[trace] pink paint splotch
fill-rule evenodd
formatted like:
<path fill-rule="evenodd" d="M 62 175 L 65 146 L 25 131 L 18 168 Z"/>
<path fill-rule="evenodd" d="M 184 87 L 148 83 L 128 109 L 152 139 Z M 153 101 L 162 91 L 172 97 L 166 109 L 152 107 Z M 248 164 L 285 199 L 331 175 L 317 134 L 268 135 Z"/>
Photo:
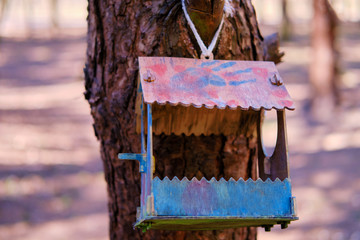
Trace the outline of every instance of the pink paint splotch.
<path fill-rule="evenodd" d="M 263 78 L 264 79 L 266 79 L 268 76 L 268 70 L 264 68 L 258 68 L 254 67 L 253 69 L 252 67 L 253 71 L 254 74 L 259 76 Z"/>
<path fill-rule="evenodd" d="M 162 77 L 166 72 L 167 71 L 167 67 L 166 64 L 156 64 L 154 65 L 148 66 L 148 68 L 149 68 L 153 71 L 158 75 Z"/>

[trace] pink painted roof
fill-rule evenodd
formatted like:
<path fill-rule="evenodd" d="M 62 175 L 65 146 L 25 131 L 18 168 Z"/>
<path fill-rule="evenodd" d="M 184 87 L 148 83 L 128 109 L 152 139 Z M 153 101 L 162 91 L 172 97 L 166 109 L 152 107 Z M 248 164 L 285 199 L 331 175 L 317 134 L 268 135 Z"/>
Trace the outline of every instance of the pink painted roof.
<path fill-rule="evenodd" d="M 257 110 L 261 108 L 268 109 L 274 108 L 279 110 L 286 108 L 292 110 L 294 109 L 294 104 L 284 85 L 279 86 L 272 84 L 271 79 L 276 73 L 279 80 L 283 82 L 273 62 L 251 61 L 239 61 L 209 60 L 180 58 L 158 57 L 139 57 L 140 73 L 141 83 L 145 102 L 148 103 L 170 104 L 175 105 L 180 104 L 186 106 L 192 105 L 196 107 L 202 107 L 211 108 L 216 107 L 222 109 L 226 107 L 234 109 L 239 107 L 242 109 L 247 109 L 251 108 Z M 150 79 L 152 82 L 145 81 Z"/>

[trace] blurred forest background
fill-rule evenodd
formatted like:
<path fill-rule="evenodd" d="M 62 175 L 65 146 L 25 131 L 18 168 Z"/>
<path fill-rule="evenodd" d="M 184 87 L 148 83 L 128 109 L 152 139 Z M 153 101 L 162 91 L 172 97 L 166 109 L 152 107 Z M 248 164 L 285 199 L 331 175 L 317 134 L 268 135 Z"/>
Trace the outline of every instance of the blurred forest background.
<path fill-rule="evenodd" d="M 108 239 L 108 220 L 106 190 L 98 144 L 93 132 L 89 106 L 84 99 L 83 72 L 86 50 L 86 32 L 87 0 L 0 0 L 0 240 L 26 239 Z M 324 76 L 330 71 L 322 71 L 318 74 L 309 72 L 318 70 L 315 38 L 312 33 L 318 32 L 315 22 L 313 0 L 287 0 L 286 12 L 283 7 L 284 0 L 253 0 L 263 36 L 279 31 L 282 35 L 281 50 L 285 52 L 284 61 L 278 67 L 289 91 L 296 103 L 296 111 L 287 113 L 290 156 L 290 171 L 293 187 L 293 194 L 297 197 L 299 221 L 292 223 L 286 231 L 276 227 L 269 233 L 258 230 L 259 240 L 298 240 L 302 239 L 337 240 L 360 240 L 360 32 L 360 0 L 334 0 L 330 1 L 337 15 L 338 23 L 334 33 L 335 61 L 335 80 L 336 91 L 326 91 L 323 98 L 316 100 L 327 88 L 327 83 L 318 85 L 314 76 Z M 276 127 L 275 118 L 270 113 L 264 123 L 265 141 L 270 147 L 275 143 Z M 333 16 L 331 11 L 325 14 L 325 18 Z"/>

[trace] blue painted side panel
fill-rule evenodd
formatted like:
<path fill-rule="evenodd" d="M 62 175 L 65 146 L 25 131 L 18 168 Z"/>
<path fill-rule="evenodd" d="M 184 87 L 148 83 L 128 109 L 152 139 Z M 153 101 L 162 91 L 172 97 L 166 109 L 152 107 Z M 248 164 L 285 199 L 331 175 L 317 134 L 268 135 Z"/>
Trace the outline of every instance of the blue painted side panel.
<path fill-rule="evenodd" d="M 256 217 L 289 217 L 293 216 L 291 205 L 291 183 L 287 178 L 283 181 L 278 180 L 274 181 L 268 180 L 264 182 L 261 180 L 254 181 L 250 179 L 247 181 L 242 180 L 236 181 L 232 179 L 226 182 L 223 178 L 219 182 L 213 178 L 209 182 L 205 179 L 200 180 L 194 179 L 190 181 L 186 178 L 181 181 L 175 177 L 172 181 L 167 178 L 163 180 L 156 178 L 153 181 L 154 203 L 156 212 L 158 216 L 217 216 Z"/>

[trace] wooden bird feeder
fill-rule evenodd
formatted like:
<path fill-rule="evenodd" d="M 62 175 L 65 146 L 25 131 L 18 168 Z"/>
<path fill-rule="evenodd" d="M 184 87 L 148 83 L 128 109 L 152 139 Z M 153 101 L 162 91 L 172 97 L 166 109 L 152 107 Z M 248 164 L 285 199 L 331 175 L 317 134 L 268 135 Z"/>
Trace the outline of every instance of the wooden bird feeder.
<path fill-rule="evenodd" d="M 294 110 L 293 103 L 273 62 L 209 60 L 159 57 L 139 57 L 140 84 L 138 89 L 137 114 L 137 127 L 142 139 L 141 154 L 122 153 L 118 155 L 119 159 L 131 159 L 140 161 L 141 183 L 141 205 L 138 209 L 137 219 L 135 226 L 143 229 L 190 230 L 213 230 L 251 226 L 263 226 L 268 232 L 274 224 L 281 224 L 281 228 L 286 228 L 290 221 L 296 220 L 295 200 L 291 192 L 291 184 L 289 176 L 285 122 L 285 109 Z M 153 178 L 155 160 L 153 156 L 153 134 L 166 134 L 205 135 L 216 134 L 233 135 L 241 132 L 243 118 L 248 112 L 256 116 L 258 140 L 258 170 L 260 178 L 256 180 L 215 179 L 207 180 L 205 178 L 188 180 L 186 177 L 180 181 L 177 177 L 171 180 L 167 176 L 163 179 Z M 263 150 L 261 138 L 261 111 L 273 109 L 277 110 L 278 132 L 277 141 L 273 155 L 268 158 Z M 174 122 L 173 119 L 182 119 Z"/>

